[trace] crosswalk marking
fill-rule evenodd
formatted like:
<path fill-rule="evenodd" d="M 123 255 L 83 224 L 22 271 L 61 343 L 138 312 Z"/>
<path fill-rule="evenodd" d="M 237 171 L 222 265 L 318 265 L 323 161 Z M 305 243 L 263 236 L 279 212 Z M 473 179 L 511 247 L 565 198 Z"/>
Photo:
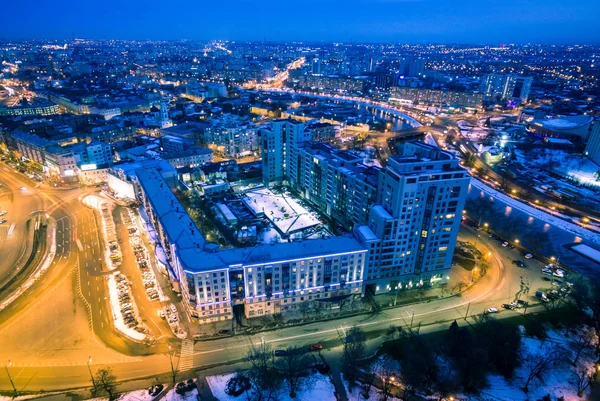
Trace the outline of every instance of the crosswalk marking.
<path fill-rule="evenodd" d="M 179 370 L 184 371 L 189 370 L 193 368 L 193 364 L 194 342 L 187 339 L 182 342 L 179 363 Z"/>

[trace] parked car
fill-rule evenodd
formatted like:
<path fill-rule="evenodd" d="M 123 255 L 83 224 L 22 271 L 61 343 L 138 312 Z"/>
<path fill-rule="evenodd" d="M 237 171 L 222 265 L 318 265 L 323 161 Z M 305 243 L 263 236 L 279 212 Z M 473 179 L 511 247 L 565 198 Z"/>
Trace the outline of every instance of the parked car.
<path fill-rule="evenodd" d="M 286 356 L 288 354 L 286 350 L 275 350 L 274 353 L 275 356 Z"/>
<path fill-rule="evenodd" d="M 2 210 L 1 212 L 0 210 L 0 216 L 3 216 L 7 214 L 7 211 L 6 210 Z"/>
<path fill-rule="evenodd" d="M 3 224 L 7 222 L 7 219 L 5 218 L 1 218 L 0 220 L 0 224 Z"/>
<path fill-rule="evenodd" d="M 517 260 L 513 260 L 512 263 L 517 266 L 521 268 L 525 268 L 527 266 L 521 261 Z"/>
<path fill-rule="evenodd" d="M 490 313 L 497 313 L 498 311 L 498 309 L 494 308 L 491 308 L 487 309 L 487 312 Z"/>
<path fill-rule="evenodd" d="M 520 308 L 528 306 L 528 302 L 524 301 L 519 299 L 519 300 L 516 301 L 516 304 L 518 308 Z"/>
<path fill-rule="evenodd" d="M 515 308 L 510 304 L 502 304 L 502 306 L 501 304 L 502 308 L 509 310 L 513 310 Z"/>
<path fill-rule="evenodd" d="M 502 244 L 501 243 L 502 247 L 506 247 L 510 244 L 506 241 L 505 240 Z"/>
<path fill-rule="evenodd" d="M 313 344 L 312 346 L 311 344 L 310 350 L 313 351 L 318 351 L 322 350 L 323 347 L 322 344 Z"/>
<path fill-rule="evenodd" d="M 533 258 L 533 255 L 529 253 L 527 253 L 523 256 L 527 259 L 529 259 Z"/>

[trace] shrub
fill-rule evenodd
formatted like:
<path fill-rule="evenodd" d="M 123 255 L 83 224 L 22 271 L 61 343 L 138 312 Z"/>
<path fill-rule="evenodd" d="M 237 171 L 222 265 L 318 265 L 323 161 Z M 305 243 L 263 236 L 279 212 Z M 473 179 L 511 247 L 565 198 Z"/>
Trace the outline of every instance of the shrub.
<path fill-rule="evenodd" d="M 250 389 L 250 382 L 248 378 L 242 375 L 237 375 L 229 380 L 226 385 L 225 393 L 231 396 L 237 397 L 242 394 L 246 391 Z"/>

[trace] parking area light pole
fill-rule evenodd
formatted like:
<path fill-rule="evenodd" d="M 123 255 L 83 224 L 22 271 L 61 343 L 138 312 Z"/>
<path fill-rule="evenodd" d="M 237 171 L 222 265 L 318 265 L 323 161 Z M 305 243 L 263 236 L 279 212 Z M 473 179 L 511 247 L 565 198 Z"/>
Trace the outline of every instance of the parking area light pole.
<path fill-rule="evenodd" d="M 18 396 L 18 392 L 11 376 L 8 368 L 11 364 L 10 358 L 5 366 L 5 367 L 9 380 L 13 388 L 14 392 L 14 396 L 16 397 Z"/>

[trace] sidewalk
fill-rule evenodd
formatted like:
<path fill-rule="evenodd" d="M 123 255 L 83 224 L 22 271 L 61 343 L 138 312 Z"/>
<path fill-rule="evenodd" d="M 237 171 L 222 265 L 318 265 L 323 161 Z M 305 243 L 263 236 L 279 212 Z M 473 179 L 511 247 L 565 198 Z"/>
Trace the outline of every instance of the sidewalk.
<path fill-rule="evenodd" d="M 206 379 L 206 376 L 202 375 L 199 375 L 196 384 L 199 394 L 200 400 L 203 401 L 214 401 L 215 399 L 213 395 Z"/>

